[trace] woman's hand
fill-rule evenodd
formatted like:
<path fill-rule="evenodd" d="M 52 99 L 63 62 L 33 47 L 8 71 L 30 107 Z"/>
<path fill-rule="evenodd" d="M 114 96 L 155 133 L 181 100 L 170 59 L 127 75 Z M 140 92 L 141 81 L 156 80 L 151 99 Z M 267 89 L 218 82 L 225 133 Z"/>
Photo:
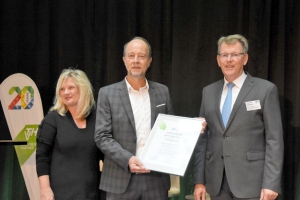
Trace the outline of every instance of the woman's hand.
<path fill-rule="evenodd" d="M 55 200 L 55 197 L 53 192 L 50 186 L 50 184 L 49 175 L 44 175 L 39 177 L 40 189 L 40 199 L 43 200 Z"/>
<path fill-rule="evenodd" d="M 54 194 L 51 188 L 49 187 L 45 188 L 41 188 L 40 191 L 40 196 L 41 200 L 53 200 L 55 199 Z"/>

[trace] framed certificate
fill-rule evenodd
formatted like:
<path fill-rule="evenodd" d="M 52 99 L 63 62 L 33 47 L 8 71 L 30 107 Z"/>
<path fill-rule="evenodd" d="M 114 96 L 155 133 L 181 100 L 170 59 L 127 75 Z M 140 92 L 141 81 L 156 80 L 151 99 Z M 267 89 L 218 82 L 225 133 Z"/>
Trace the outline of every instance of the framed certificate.
<path fill-rule="evenodd" d="M 159 114 L 157 118 L 139 158 L 146 168 L 150 170 L 171 174 L 182 176 L 184 176 L 186 169 L 192 154 L 201 132 L 202 128 L 202 124 L 203 120 L 196 118 L 192 118 L 169 115 L 163 114 Z"/>

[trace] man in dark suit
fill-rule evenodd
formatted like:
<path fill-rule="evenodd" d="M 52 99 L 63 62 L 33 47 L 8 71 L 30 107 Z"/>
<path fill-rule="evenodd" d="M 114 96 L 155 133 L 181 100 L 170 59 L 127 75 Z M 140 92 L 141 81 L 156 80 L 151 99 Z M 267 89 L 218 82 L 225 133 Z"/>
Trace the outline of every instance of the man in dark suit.
<path fill-rule="evenodd" d="M 270 200 L 276 199 L 281 189 L 281 177 L 283 161 L 283 133 L 282 128 L 278 94 L 276 86 L 271 82 L 261 79 L 253 77 L 248 73 L 244 72 L 244 67 L 248 60 L 248 42 L 242 35 L 232 35 L 225 37 L 221 37 L 218 42 L 218 50 L 217 61 L 225 78 L 203 88 L 203 93 L 200 111 L 200 116 L 206 118 L 207 126 L 205 133 L 201 135 L 195 148 L 194 183 L 195 183 L 194 194 L 197 200 L 204 199 L 206 191 L 210 194 L 212 200 L 229 200 L 233 199 Z"/>
<path fill-rule="evenodd" d="M 127 43 L 124 47 L 123 60 L 128 72 L 124 80 L 120 82 L 101 88 L 99 92 L 97 106 L 97 113 L 95 129 L 95 140 L 97 145 L 105 155 L 105 159 L 100 184 L 100 189 L 106 191 L 107 200 L 120 200 L 124 199 L 137 200 L 167 200 L 170 186 L 170 175 L 155 172 L 151 172 L 145 168 L 138 158 L 141 152 L 156 118 L 159 113 L 169 114 L 173 114 L 172 106 L 168 88 L 164 85 L 147 80 L 145 77 L 146 72 L 152 61 L 150 44 L 143 38 L 137 37 Z"/>

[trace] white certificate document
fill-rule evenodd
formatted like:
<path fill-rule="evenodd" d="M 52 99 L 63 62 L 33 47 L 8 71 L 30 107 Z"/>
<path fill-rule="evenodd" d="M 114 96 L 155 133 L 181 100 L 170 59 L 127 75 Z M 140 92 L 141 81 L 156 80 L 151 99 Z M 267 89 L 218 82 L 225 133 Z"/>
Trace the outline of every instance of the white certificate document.
<path fill-rule="evenodd" d="M 159 114 L 152 129 L 145 145 L 139 157 L 141 161 L 147 169 L 160 172 L 182 176 L 184 176 L 187 167 L 192 154 L 201 132 L 202 128 L 202 122 L 205 121 L 198 118 L 192 118 L 176 116 L 173 115 Z"/>

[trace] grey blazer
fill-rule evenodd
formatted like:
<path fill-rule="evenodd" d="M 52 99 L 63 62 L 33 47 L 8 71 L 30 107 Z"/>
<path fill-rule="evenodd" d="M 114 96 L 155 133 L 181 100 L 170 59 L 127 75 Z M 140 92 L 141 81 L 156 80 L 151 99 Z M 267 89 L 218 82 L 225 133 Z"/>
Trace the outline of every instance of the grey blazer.
<path fill-rule="evenodd" d="M 239 198 L 244 198 L 259 197 L 263 187 L 274 191 L 281 192 L 281 179 L 283 160 L 283 135 L 281 117 L 278 94 L 276 86 L 272 83 L 263 79 L 255 78 L 248 74 L 234 105 L 226 129 L 223 125 L 220 109 L 220 102 L 224 81 L 223 79 L 204 88 L 200 112 L 200 117 L 205 117 L 208 125 L 205 133 L 201 135 L 195 149 L 194 184 L 201 183 L 206 185 L 207 192 L 214 196 L 218 194 L 221 187 L 224 168 L 232 193 Z M 246 102 L 260 100 L 261 109 L 247 111 Z"/>
<path fill-rule="evenodd" d="M 100 189 L 108 192 L 121 194 L 126 191 L 131 175 L 131 173 L 128 164 L 129 159 L 136 153 L 136 142 L 137 138 L 133 113 L 125 80 L 99 89 L 97 105 L 97 112 L 95 130 L 95 140 L 96 144 L 105 155 L 100 184 Z M 149 92 L 151 108 L 151 126 L 152 128 L 159 113 L 168 114 L 173 114 L 172 106 L 168 88 L 164 85 L 152 81 L 148 81 L 149 87 Z M 162 174 L 167 191 L 170 187 L 170 177 L 166 174 Z M 162 104 L 166 104 L 163 106 L 155 107 Z"/>

